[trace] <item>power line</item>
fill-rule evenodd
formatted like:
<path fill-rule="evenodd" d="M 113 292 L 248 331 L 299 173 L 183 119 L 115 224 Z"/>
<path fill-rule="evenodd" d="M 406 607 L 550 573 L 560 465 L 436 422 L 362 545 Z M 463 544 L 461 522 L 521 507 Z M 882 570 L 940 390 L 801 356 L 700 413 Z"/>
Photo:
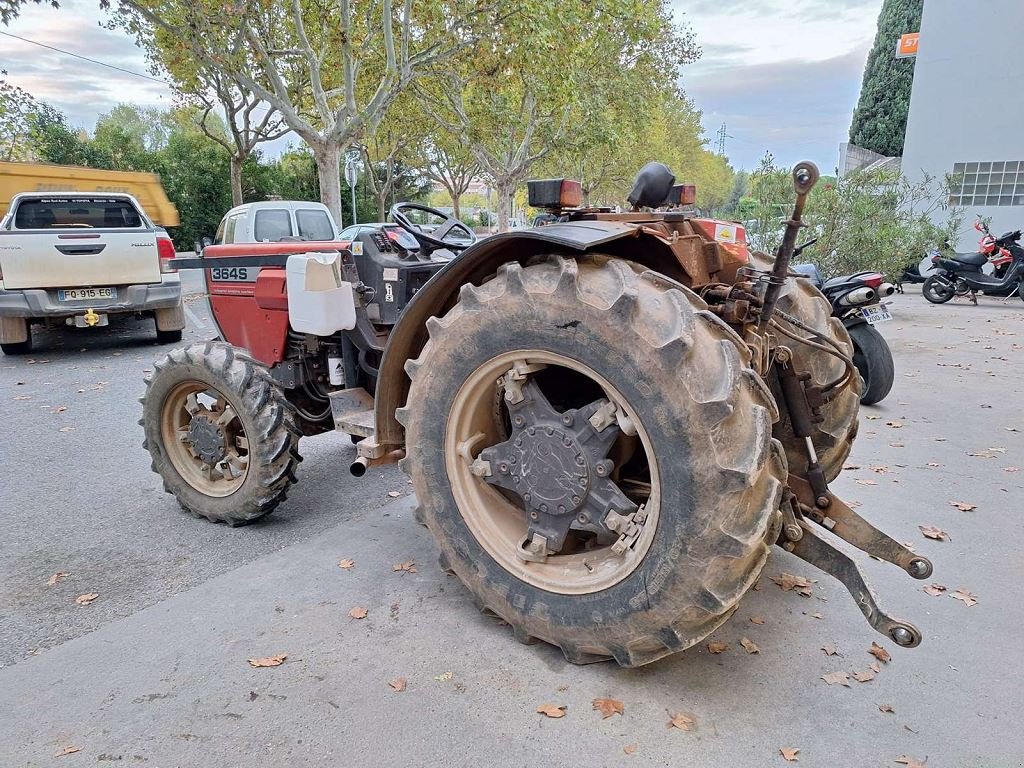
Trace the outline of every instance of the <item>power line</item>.
<path fill-rule="evenodd" d="M 69 56 L 100 66 L 104 67 L 137 77 L 160 83 L 166 85 L 172 85 L 165 80 L 129 70 L 110 64 L 39 42 L 32 40 L 1 30 L 0 34 L 65 55 Z"/>

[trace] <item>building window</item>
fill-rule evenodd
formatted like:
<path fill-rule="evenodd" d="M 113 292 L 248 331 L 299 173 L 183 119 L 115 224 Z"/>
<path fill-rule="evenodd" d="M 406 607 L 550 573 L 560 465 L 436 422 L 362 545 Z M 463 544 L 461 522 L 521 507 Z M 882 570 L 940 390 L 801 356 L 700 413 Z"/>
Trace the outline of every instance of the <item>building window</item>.
<path fill-rule="evenodd" d="M 949 203 L 956 206 L 1024 206 L 1024 161 L 997 161 L 993 162 L 957 162 L 953 165 Z"/>

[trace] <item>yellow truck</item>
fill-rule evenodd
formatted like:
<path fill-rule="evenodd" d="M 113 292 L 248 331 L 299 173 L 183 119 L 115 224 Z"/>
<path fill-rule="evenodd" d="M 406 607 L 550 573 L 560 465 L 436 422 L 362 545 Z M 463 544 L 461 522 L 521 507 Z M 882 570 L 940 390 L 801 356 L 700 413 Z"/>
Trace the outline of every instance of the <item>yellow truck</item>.
<path fill-rule="evenodd" d="M 105 170 L 83 167 L 36 163 L 12 162 L 0 162 L 0 217 L 4 216 L 15 194 L 31 192 L 61 192 L 126 193 L 132 195 L 142 207 L 148 218 L 157 225 L 164 227 L 178 226 L 180 222 L 177 210 L 167 197 L 156 174 Z"/>

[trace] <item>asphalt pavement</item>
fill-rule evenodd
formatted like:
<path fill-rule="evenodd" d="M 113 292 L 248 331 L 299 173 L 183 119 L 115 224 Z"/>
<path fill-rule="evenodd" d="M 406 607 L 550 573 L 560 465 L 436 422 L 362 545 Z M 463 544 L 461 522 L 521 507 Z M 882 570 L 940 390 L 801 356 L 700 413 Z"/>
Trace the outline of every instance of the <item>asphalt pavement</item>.
<path fill-rule="evenodd" d="M 841 584 L 776 548 L 757 588 L 713 639 L 729 646 L 715 655 L 703 645 L 638 670 L 622 670 L 608 663 L 575 668 L 547 645 L 520 646 L 497 619 L 478 613 L 459 582 L 437 570 L 434 542 L 410 517 L 414 502 L 404 476 L 388 467 L 355 481 L 346 470 L 355 450 L 344 436 L 328 435 L 303 441 L 300 480 L 284 505 L 262 524 L 232 530 L 184 515 L 151 472 L 137 423 L 142 372 L 168 348 L 155 345 L 151 323 L 120 320 L 105 334 L 66 330 L 45 334 L 29 358 L 0 357 L 0 517 L 0 661 L 0 766 L 127 764 L 158 766 L 579 765 L 761 766 L 787 764 L 779 749 L 795 749 L 802 766 L 898 766 L 904 757 L 935 766 L 1024 766 L 1020 630 L 1024 617 L 1018 586 L 1024 581 L 1024 414 L 1024 306 L 1016 299 L 931 306 L 912 290 L 894 301 L 895 320 L 880 327 L 894 348 L 898 381 L 886 402 L 862 411 L 861 431 L 847 470 L 833 488 L 869 520 L 934 560 L 935 575 L 923 584 L 878 561 L 857 557 L 887 611 L 918 624 L 926 637 L 919 649 L 901 650 L 871 630 Z M 189 338 L 210 338 L 209 313 L 201 296 L 190 296 Z M 769 578 L 785 572 L 816 580 L 810 598 L 782 590 Z M 602 719 L 594 698 L 621 700 L 624 712 Z M 285 654 L 279 667 L 254 668 L 248 661 Z M 875 640 L 892 655 L 884 664 L 867 652 Z M 821 679 L 835 672 L 857 673 L 846 686 Z M 925 538 L 918 526 L 941 528 L 950 541 Z M 536 712 L 541 704 L 566 708 L 555 720 Z M 690 720 L 687 731 L 667 725 L 680 712 Z M 977 604 L 952 597 L 959 589 L 970 592 Z M 76 596 L 94 593 L 94 601 L 77 606 Z"/>

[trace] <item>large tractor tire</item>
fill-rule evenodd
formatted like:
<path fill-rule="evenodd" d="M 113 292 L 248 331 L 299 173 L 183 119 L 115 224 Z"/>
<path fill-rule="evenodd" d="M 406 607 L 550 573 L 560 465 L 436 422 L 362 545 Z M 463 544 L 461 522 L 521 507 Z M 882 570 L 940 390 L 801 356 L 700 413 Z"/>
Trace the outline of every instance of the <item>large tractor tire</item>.
<path fill-rule="evenodd" d="M 297 451 L 299 436 L 292 408 L 265 368 L 244 352 L 226 343 L 210 341 L 172 350 L 154 365 L 154 372 L 145 378 L 146 392 L 141 399 L 144 414 L 140 422 L 146 435 L 143 445 L 151 454 L 153 471 L 162 476 L 165 491 L 175 496 L 182 508 L 193 515 L 233 526 L 248 524 L 270 513 L 285 499 L 289 486 L 295 482 L 295 467 L 301 459 Z"/>
<path fill-rule="evenodd" d="M 409 457 L 404 461 L 420 502 L 419 516 L 439 543 L 441 567 L 452 570 L 472 593 L 478 606 L 503 618 L 522 642 L 540 639 L 559 646 L 570 663 L 587 663 L 611 658 L 626 667 L 642 665 L 694 645 L 728 619 L 760 573 L 780 527 L 779 501 L 786 470 L 785 457 L 770 431 L 777 410 L 770 392 L 749 366 L 749 356 L 740 339 L 687 288 L 629 262 L 601 256 L 573 259 L 551 256 L 525 267 L 509 263 L 481 287 L 463 286 L 458 303 L 443 317 L 428 320 L 429 340 L 418 359 L 406 364 L 412 383 L 407 404 L 396 413 L 405 427 Z M 563 544 L 539 553 L 534 525 L 569 526 Z M 608 532 L 609 508 L 626 514 L 630 505 L 639 510 L 633 526 Z"/>
<path fill-rule="evenodd" d="M 836 395 L 820 409 L 823 419 L 812 439 L 819 462 L 828 482 L 838 476 L 851 449 L 859 427 L 858 416 L 861 387 L 859 376 L 851 377 Z M 840 319 L 832 316 L 830 303 L 807 278 L 791 278 L 786 281 L 776 307 L 828 337 L 852 358 L 854 345 Z M 780 336 L 780 341 L 793 349 L 799 368 L 811 373 L 811 381 L 820 386 L 832 383 L 844 374 L 846 365 L 837 357 Z M 773 433 L 784 447 L 790 471 L 805 475 L 808 461 L 804 439 L 796 436 L 785 410 Z M 751 260 L 759 269 L 771 270 L 772 260 L 763 253 L 755 253 Z M 808 333 L 785 323 L 780 317 L 779 321 L 798 335 L 810 338 Z"/>

